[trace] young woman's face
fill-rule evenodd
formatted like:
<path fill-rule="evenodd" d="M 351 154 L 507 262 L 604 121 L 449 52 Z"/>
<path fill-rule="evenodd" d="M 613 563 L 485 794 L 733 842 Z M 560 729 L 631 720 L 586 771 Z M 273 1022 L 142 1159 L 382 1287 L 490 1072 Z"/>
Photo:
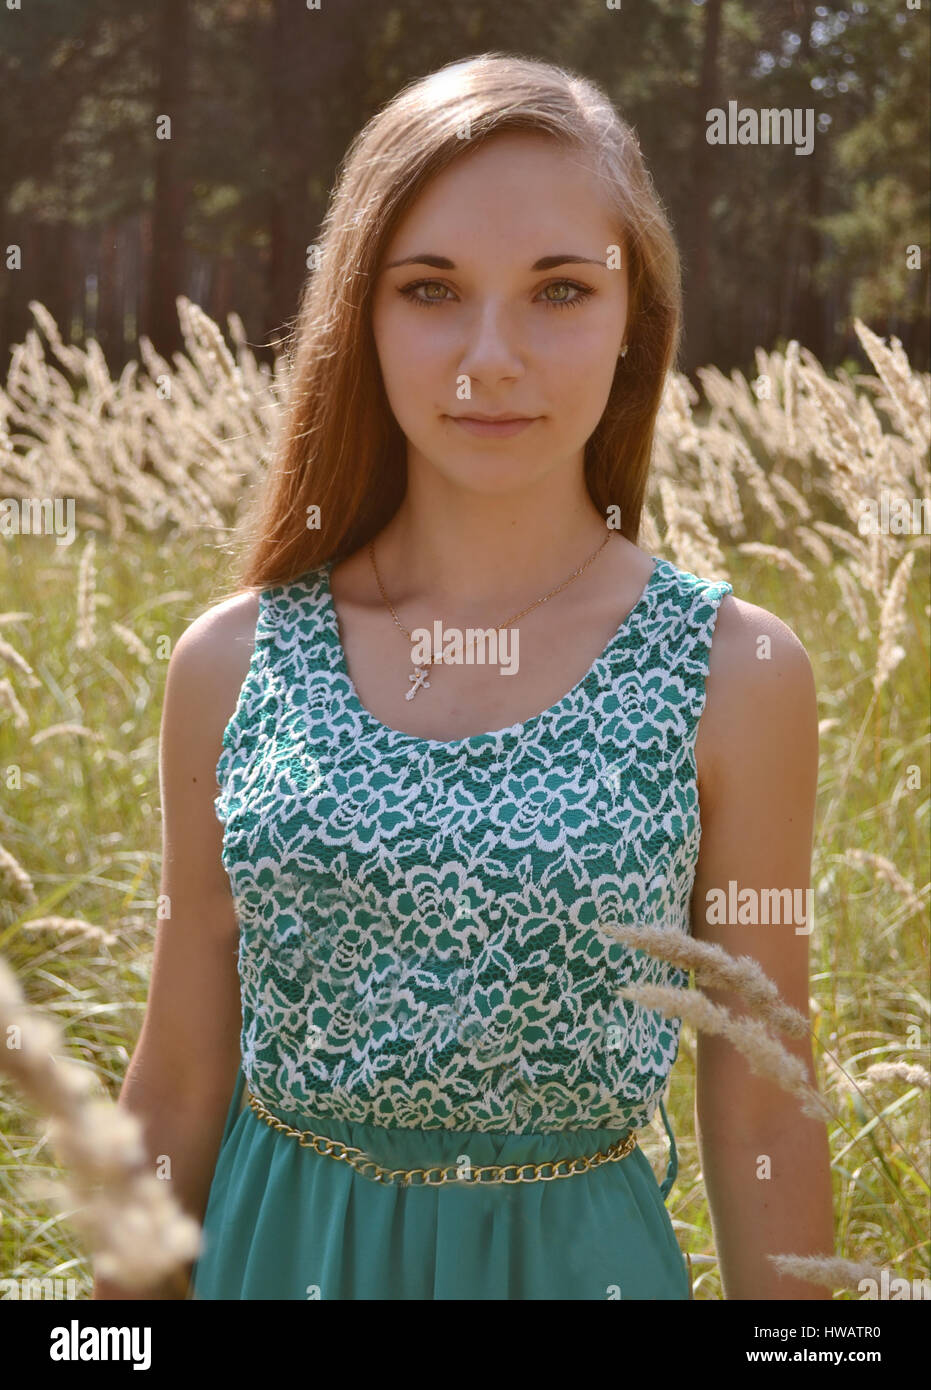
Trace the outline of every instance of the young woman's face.
<path fill-rule="evenodd" d="M 434 178 L 399 224 L 386 248 L 373 297 L 373 330 L 387 397 L 408 443 L 409 462 L 424 460 L 457 484 L 479 490 L 504 491 L 581 460 L 581 452 L 604 412 L 625 333 L 628 291 L 626 256 L 620 253 L 618 231 L 597 181 L 571 154 L 547 138 L 522 132 L 503 134 L 467 153 Z M 476 415 L 530 418 L 525 426 L 488 428 L 461 418 Z"/>

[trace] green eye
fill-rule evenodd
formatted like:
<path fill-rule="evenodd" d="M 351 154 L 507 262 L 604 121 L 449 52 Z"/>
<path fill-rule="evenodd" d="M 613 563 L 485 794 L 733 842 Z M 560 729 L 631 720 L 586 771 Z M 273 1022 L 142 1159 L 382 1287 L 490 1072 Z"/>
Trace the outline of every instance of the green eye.
<path fill-rule="evenodd" d="M 555 281 L 544 287 L 544 295 L 550 290 L 565 288 L 577 292 L 575 298 L 547 299 L 548 303 L 554 307 L 573 307 L 584 302 L 593 292 L 590 288 L 570 280 Z"/>
<path fill-rule="evenodd" d="M 575 281 L 563 279 L 551 282 L 542 289 L 541 293 L 544 297 L 542 301 L 553 308 L 575 307 L 585 302 L 594 292 L 591 288 Z M 449 287 L 437 280 L 420 280 L 398 288 L 398 292 L 411 303 L 426 307 L 454 301 L 450 296 Z M 561 289 L 573 293 L 573 297 L 551 298 L 548 291 Z M 432 290 L 443 292 L 435 294 L 427 293 Z M 425 291 L 423 297 L 418 291 Z"/>
<path fill-rule="evenodd" d="M 399 287 L 399 293 L 414 304 L 429 307 L 433 304 L 445 303 L 445 296 L 430 296 L 424 299 L 416 292 L 421 289 L 435 289 L 445 291 L 449 288 L 439 281 L 421 280 L 403 287 Z"/>

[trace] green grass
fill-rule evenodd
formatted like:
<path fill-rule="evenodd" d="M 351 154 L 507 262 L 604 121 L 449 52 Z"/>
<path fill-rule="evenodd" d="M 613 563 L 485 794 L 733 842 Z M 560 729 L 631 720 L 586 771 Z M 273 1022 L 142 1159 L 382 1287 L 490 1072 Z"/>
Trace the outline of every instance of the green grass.
<path fill-rule="evenodd" d="M 59 548 L 46 538 L 26 538 L 0 551 L 0 605 L 30 616 L 1 626 L 0 632 L 31 664 L 38 684 L 30 688 L 18 672 L 10 672 L 30 726 L 18 731 L 5 715 L 0 735 L 0 842 L 28 872 L 35 886 L 36 902 L 5 901 L 0 919 L 0 952 L 14 967 L 27 999 L 61 1023 L 72 1058 L 95 1071 L 115 1098 L 144 1015 L 161 862 L 157 752 L 166 656 L 158 657 L 209 602 L 226 573 L 219 551 L 193 535 L 167 542 L 138 534 L 117 543 L 97 537 L 96 644 L 77 649 L 76 578 L 81 547 Z M 913 1278 L 927 1274 L 928 1132 L 926 1094 L 895 1083 L 870 1092 L 871 1107 L 839 1092 L 822 1056 L 825 1047 L 855 1076 L 872 1062 L 903 1059 L 928 1065 L 928 913 L 909 909 L 900 893 L 869 869 L 844 863 L 844 850 L 855 847 L 886 857 L 918 889 L 928 881 L 929 773 L 927 582 L 919 566 L 910 591 L 906 654 L 877 701 L 872 692 L 873 645 L 859 639 L 827 572 L 816 594 L 792 583 L 772 565 L 730 553 L 727 566 L 736 594 L 777 614 L 797 632 L 813 660 L 822 718 L 839 721 L 823 734 L 812 881 L 818 916 L 811 946 L 818 1079 L 832 1092 L 847 1125 L 831 1133 L 838 1252 Z M 39 1117 L 21 1106 L 8 1081 L 0 1084 L 0 1273 L 4 1277 L 76 1277 L 89 1297 L 91 1266 L 67 1222 L 25 1191 L 27 1178 L 56 1172 Z M 683 1248 L 692 1255 L 696 1299 L 722 1297 L 693 1134 L 694 1032 L 685 1027 L 668 1106 L 680 1150 L 680 1173 L 668 1203 Z M 25 919 L 53 914 L 84 919 L 117 934 L 110 946 L 71 936 L 29 933 Z M 146 662 L 113 634 L 114 621 L 132 629 L 153 654 Z M 645 1148 L 659 1173 L 665 1165 L 665 1135 L 648 1132 Z M 83 725 L 94 737 L 67 732 L 37 741 L 35 733 L 61 723 Z M 920 769 L 918 788 L 904 789 L 909 766 Z M 22 786 L 10 787 L 17 767 Z"/>
<path fill-rule="evenodd" d="M 155 929 L 161 845 L 157 754 L 165 674 L 173 645 L 191 621 L 229 589 L 226 525 L 270 457 L 285 374 L 259 369 L 235 318 L 228 323 L 232 347 L 196 304 L 179 302 L 186 358 L 145 363 L 118 383 L 103 380 L 94 343 L 67 358 L 75 387 L 55 369 L 55 323 L 43 306 L 32 306 L 46 343 L 32 330 L 0 397 L 0 496 L 77 496 L 79 540 L 68 548 L 47 537 L 7 537 L 0 549 L 0 844 L 31 878 L 35 899 L 23 897 L 0 869 L 0 955 L 12 965 L 28 1002 L 60 1023 L 70 1054 L 116 1098 L 144 1015 Z M 905 654 L 876 696 L 873 689 L 883 595 L 855 587 L 867 617 L 860 632 L 835 575 L 849 535 L 870 556 L 855 531 L 858 503 L 888 483 L 905 498 L 927 492 L 927 377 L 913 373 L 895 341 L 887 345 L 858 320 L 853 324 L 878 376 L 840 380 L 793 351 L 766 356 L 772 398 L 761 402 L 746 384 L 711 372 L 689 421 L 680 404 L 659 418 L 649 511 L 661 535 L 676 525 L 703 550 L 709 533 L 720 546 L 724 564 L 697 567 L 704 578 L 728 577 L 737 597 L 775 613 L 797 633 L 812 659 L 823 727 L 812 869 L 816 922 L 810 945 L 815 1063 L 838 1120 L 830 1126 L 838 1254 L 914 1280 L 928 1276 L 928 1093 L 895 1081 L 860 1094 L 828 1062 L 829 1054 L 854 1078 L 874 1062 L 903 1061 L 928 1068 L 929 761 L 929 538 L 883 538 L 890 579 L 907 545 L 917 551 L 897 640 Z M 41 1120 L 0 1077 L 0 1278 L 79 1278 L 82 1297 L 91 1293 L 91 1263 L 65 1216 L 30 1193 L 30 1181 L 56 1172 Z M 682 1245 L 692 1258 L 696 1299 L 720 1299 L 721 1287 L 694 1137 L 694 1032 L 685 1026 L 668 1107 L 680 1151 L 679 1177 L 667 1203 Z M 95 538 L 95 642 L 79 645 L 78 575 L 89 534 Z M 29 920 L 51 915 L 84 920 L 114 933 L 113 943 L 29 930 Z M 810 567 L 813 583 L 739 548 L 747 542 L 778 546 Z M 793 484 L 814 515 L 800 523 L 778 485 L 770 489 L 786 520 L 778 524 L 765 497 L 773 477 Z M 829 523 L 830 563 L 816 558 L 797 527 Z M 666 1136 L 648 1129 L 642 1144 L 660 1177 L 666 1164 Z M 712 514 L 735 477 L 743 517 Z M 20 728 L 2 697 L 5 679 L 26 715 Z M 27 660 L 32 679 L 4 651 L 4 642 Z M 117 625 L 131 629 L 147 650 L 123 642 Z M 913 897 L 882 875 L 887 860 Z M 882 861 L 851 862 L 850 850 Z M 61 723 L 87 730 L 47 733 Z M 748 481 L 746 461 L 763 470 Z"/>

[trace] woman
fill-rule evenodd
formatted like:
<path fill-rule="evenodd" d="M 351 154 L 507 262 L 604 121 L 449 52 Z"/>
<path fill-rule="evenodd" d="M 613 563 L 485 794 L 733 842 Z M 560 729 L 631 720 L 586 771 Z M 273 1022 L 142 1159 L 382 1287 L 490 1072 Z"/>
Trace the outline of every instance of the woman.
<path fill-rule="evenodd" d="M 145 1115 L 154 1153 L 171 1155 L 177 1195 L 206 1225 L 188 1296 L 215 1299 L 688 1299 L 690 1278 L 664 1203 L 676 1173 L 676 1147 L 661 1100 L 678 1048 L 679 1024 L 617 995 L 632 980 L 686 984 L 683 971 L 611 940 L 598 923 L 656 923 L 755 954 L 790 1003 L 807 1008 L 806 935 L 706 922 L 706 893 L 720 885 L 807 886 L 817 759 L 816 704 L 803 647 L 779 619 L 636 545 L 659 398 L 678 343 L 680 308 L 677 251 L 631 132 L 596 87 L 553 66 L 491 54 L 450 66 L 402 91 L 353 141 L 334 194 L 298 321 L 290 403 L 238 594 L 210 609 L 182 635 L 170 664 L 162 729 L 167 920 L 161 924 L 145 1024 L 124 1086 L 124 1103 Z M 773 1272 L 765 1253 L 831 1250 L 830 1190 L 825 1131 L 718 1039 L 700 1042 L 698 1087 L 699 1141 L 728 1297 L 824 1297 Z M 635 1138 L 660 1106 L 671 1157 L 661 1186 Z M 759 1181 L 761 1153 L 770 1156 L 774 1180 Z"/>

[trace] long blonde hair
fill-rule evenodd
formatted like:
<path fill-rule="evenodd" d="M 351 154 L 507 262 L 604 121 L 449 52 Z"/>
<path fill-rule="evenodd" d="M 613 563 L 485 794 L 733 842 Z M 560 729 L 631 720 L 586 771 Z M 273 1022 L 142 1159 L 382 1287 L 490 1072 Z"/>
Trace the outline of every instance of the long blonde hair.
<path fill-rule="evenodd" d="M 284 583 L 326 562 L 347 557 L 380 531 L 398 508 L 406 488 L 406 441 L 392 413 L 382 383 L 371 325 L 371 292 L 390 233 L 431 179 L 463 153 L 503 131 L 538 131 L 588 158 L 591 171 L 602 178 L 630 279 L 626 356 L 619 358 L 605 412 L 585 447 L 585 481 L 594 505 L 605 517 L 611 505 L 620 507 L 620 533 L 636 544 L 651 455 L 655 421 L 667 372 L 677 359 L 681 327 L 681 270 L 676 244 L 632 130 L 620 117 L 604 92 L 588 79 L 550 63 L 491 51 L 444 67 L 404 88 L 355 135 L 342 161 L 288 345 L 290 378 L 279 442 L 255 508 L 240 530 L 246 553 L 240 569 L 241 588 L 262 588 Z M 319 528 L 308 525 L 314 505 L 319 508 Z"/>

